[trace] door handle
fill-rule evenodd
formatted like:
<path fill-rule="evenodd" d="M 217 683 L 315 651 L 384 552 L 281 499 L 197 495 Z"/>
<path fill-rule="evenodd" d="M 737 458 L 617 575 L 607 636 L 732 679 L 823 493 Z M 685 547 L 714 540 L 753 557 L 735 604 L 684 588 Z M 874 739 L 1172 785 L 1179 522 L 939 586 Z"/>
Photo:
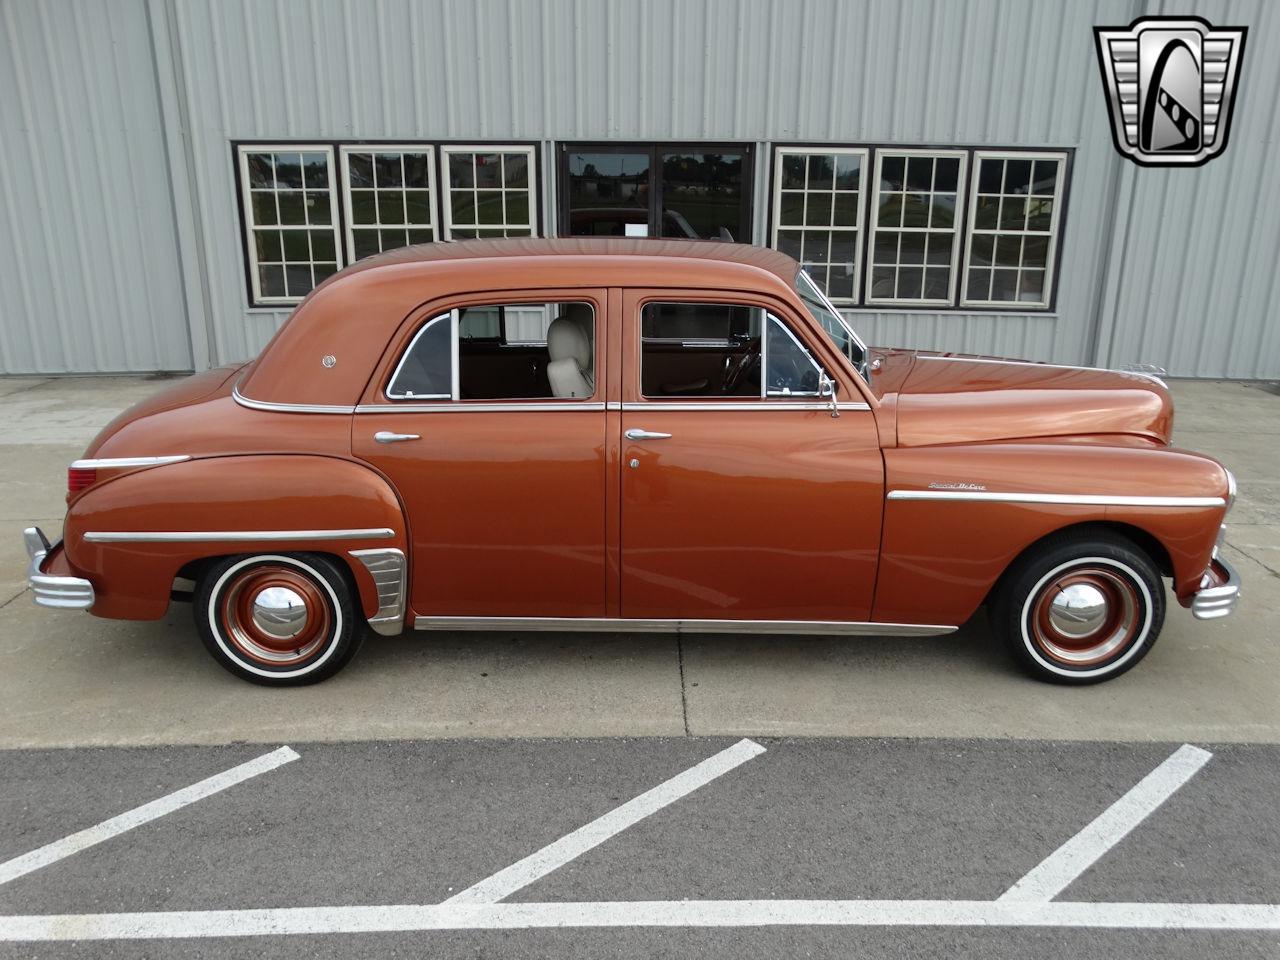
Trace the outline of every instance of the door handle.
<path fill-rule="evenodd" d="M 672 435 L 669 433 L 647 431 L 641 428 L 633 428 L 627 430 L 624 435 L 627 439 L 635 441 L 642 440 L 649 440 L 670 438 Z"/>
<path fill-rule="evenodd" d="M 388 431 L 379 431 L 374 434 L 374 440 L 379 443 L 386 444 L 420 439 L 420 435 L 414 434 L 405 434 Z"/>

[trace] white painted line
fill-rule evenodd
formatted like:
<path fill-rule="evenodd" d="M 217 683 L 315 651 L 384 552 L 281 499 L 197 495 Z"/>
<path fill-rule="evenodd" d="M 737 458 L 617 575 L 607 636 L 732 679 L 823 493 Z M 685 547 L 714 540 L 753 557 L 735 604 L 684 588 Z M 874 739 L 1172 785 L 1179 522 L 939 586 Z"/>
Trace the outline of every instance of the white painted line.
<path fill-rule="evenodd" d="M 444 904 L 474 904 L 495 903 L 587 852 L 615 835 L 765 751 L 763 747 L 749 739 L 744 739 L 511 865 L 446 900 Z"/>
<path fill-rule="evenodd" d="M 4 884 L 114 837 L 251 778 L 299 758 L 298 753 L 285 746 L 242 764 L 32 851 L 0 864 L 0 884 Z"/>
<path fill-rule="evenodd" d="M 733 901 L 672 901 L 356 906 L 107 914 L 0 916 L 0 941 L 98 940 L 231 937 L 419 931 L 560 928 L 841 926 L 950 927 L 1048 927 L 1168 930 L 1280 930 L 1280 904 L 1125 903 L 904 900 L 741 900 Z"/>
<path fill-rule="evenodd" d="M 1000 902 L 1048 903 L 1119 842 L 1197 773 L 1212 756 L 1211 752 L 1185 744 L 1095 819 L 1019 880 L 999 898 Z"/>

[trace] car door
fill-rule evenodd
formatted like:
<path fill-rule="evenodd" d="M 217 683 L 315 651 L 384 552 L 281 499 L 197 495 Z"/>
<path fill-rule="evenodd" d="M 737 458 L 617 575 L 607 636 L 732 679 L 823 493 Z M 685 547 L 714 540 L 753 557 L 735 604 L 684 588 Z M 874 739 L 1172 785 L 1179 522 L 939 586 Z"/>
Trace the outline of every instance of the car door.
<path fill-rule="evenodd" d="M 608 293 L 602 288 L 494 292 L 435 303 L 416 312 L 402 327 L 371 382 L 353 420 L 352 451 L 384 473 L 395 486 L 406 510 L 412 546 L 410 604 L 418 618 L 510 618 L 603 617 L 605 609 L 605 337 Z M 549 338 L 573 355 L 552 359 Z"/>
<path fill-rule="evenodd" d="M 769 621 L 864 621 L 869 618 L 875 582 L 883 502 L 883 468 L 874 416 L 834 353 L 807 336 L 805 324 L 783 302 L 737 294 L 633 289 L 624 292 L 621 506 L 621 607 L 624 618 Z M 819 385 L 826 374 L 839 384 L 839 417 L 835 417 Z"/>

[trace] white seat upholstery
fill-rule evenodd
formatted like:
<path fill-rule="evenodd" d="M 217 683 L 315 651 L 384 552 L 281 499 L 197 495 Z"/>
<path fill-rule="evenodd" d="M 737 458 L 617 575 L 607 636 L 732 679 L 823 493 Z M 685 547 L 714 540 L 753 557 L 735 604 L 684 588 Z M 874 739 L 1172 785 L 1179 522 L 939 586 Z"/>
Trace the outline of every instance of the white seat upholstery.
<path fill-rule="evenodd" d="M 560 398 L 585 398 L 594 395 L 593 354 L 590 333 L 593 319 L 590 308 L 585 304 L 573 304 L 566 313 L 550 323 L 547 334 L 547 347 L 550 361 L 546 370 L 553 396 Z"/>

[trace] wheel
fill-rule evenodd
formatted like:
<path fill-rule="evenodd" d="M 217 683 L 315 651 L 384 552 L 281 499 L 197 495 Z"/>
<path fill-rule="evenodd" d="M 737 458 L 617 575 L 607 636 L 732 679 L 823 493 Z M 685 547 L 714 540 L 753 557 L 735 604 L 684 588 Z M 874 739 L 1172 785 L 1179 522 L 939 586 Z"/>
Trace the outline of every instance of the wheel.
<path fill-rule="evenodd" d="M 1158 568 L 1135 544 L 1119 535 L 1095 531 L 1065 534 L 1049 539 L 1026 555 L 1007 576 L 992 607 L 992 624 L 1021 665 L 1038 679 L 1067 684 L 1094 683 L 1116 677 L 1139 662 L 1153 646 L 1163 625 L 1165 592 Z"/>
<path fill-rule="evenodd" d="M 317 682 L 334 674 L 353 657 L 363 636 L 362 622 L 350 579 L 337 564 L 323 556 L 310 554 L 234 556 L 215 564 L 201 579 L 193 606 L 196 623 L 206 648 L 225 669 L 243 679 L 266 685 L 293 685 Z"/>

